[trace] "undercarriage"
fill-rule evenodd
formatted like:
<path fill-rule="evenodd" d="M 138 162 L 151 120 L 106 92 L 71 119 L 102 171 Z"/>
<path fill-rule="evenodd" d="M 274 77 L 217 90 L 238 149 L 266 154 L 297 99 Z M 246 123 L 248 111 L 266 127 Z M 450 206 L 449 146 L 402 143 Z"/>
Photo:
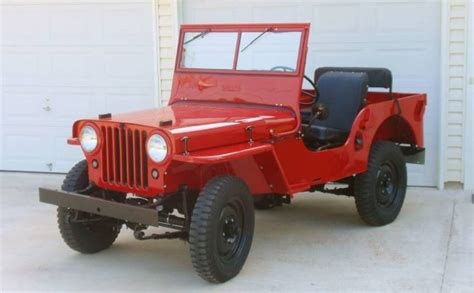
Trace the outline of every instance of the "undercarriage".
<path fill-rule="evenodd" d="M 188 236 L 190 221 L 190 215 L 196 200 L 197 194 L 188 191 L 186 186 L 182 187 L 179 192 L 168 196 L 164 198 L 159 197 L 151 198 L 147 198 L 130 195 L 122 199 L 90 196 L 93 192 L 99 189 L 94 186 L 90 186 L 86 190 L 82 190 L 81 193 L 68 192 L 44 188 L 40 188 L 39 193 L 41 202 L 52 204 L 65 208 L 71 209 L 74 213 L 68 220 L 75 223 L 81 223 L 116 220 L 118 225 L 124 225 L 134 231 L 134 237 L 139 240 L 160 239 L 173 239 L 177 238 L 186 240 Z M 144 231 L 150 226 L 155 227 L 162 227 L 172 229 L 177 231 L 154 234 L 146 235 Z"/>

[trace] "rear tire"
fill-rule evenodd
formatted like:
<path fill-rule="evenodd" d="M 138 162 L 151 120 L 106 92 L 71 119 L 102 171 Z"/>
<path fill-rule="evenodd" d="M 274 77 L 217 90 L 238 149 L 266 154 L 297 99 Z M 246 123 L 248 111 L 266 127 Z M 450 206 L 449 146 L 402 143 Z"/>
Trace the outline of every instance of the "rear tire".
<path fill-rule="evenodd" d="M 193 265 L 198 274 L 204 279 L 213 283 L 222 283 L 232 278 L 238 274 L 243 266 L 249 253 L 252 241 L 254 228 L 254 211 L 253 200 L 247 186 L 241 179 L 231 176 L 216 177 L 209 181 L 201 192 L 193 210 L 189 234 L 190 252 Z"/>
<path fill-rule="evenodd" d="M 70 248 L 79 252 L 88 254 L 98 252 L 111 246 L 119 234 L 121 227 L 121 223 L 117 220 L 87 213 L 68 208 L 59 207 L 57 211 L 57 217 L 59 229 L 62 237 L 64 241 Z M 87 187 L 89 183 L 87 168 L 87 161 L 83 160 L 76 164 L 69 172 L 63 182 L 62 190 L 70 192 L 77 192 Z M 93 218 L 99 221 L 89 222 L 78 222 Z"/>
<path fill-rule="evenodd" d="M 367 171 L 356 176 L 354 184 L 354 193 L 356 206 L 359 214 L 363 221 L 369 225 L 374 226 L 382 226 L 390 223 L 394 221 L 398 215 L 402 207 L 406 193 L 407 183 L 407 175 L 405 159 L 400 149 L 395 143 L 386 141 L 375 142 L 370 153 Z"/>

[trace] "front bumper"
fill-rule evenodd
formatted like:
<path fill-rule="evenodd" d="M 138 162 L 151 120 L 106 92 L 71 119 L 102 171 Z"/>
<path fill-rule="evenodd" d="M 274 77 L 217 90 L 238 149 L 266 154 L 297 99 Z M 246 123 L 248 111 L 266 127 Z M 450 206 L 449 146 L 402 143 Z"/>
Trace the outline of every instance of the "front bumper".
<path fill-rule="evenodd" d="M 159 226 L 160 218 L 159 212 L 152 208 L 147 208 L 93 197 L 76 193 L 75 193 L 43 188 L 39 188 L 39 196 L 40 202 L 56 205 L 60 207 L 69 208 L 89 213 L 118 219 L 133 223 L 138 223 L 153 226 Z"/>

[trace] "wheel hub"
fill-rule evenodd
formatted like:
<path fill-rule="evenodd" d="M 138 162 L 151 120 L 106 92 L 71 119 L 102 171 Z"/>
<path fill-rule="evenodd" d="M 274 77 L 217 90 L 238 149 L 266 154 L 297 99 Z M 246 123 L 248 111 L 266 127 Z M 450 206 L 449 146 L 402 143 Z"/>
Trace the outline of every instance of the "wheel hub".
<path fill-rule="evenodd" d="M 233 244 L 236 240 L 239 234 L 239 229 L 235 223 L 235 219 L 231 216 L 227 218 L 226 218 L 224 222 L 223 232 L 222 236 L 224 237 L 225 242 L 229 244 Z"/>
<path fill-rule="evenodd" d="M 387 164 L 383 164 L 380 168 L 377 177 L 377 184 L 376 188 L 377 192 L 377 199 L 378 203 L 384 206 L 391 205 L 395 197 L 396 193 L 396 186 L 395 188 L 396 180 L 396 174 L 393 169 L 391 165 Z"/>
<path fill-rule="evenodd" d="M 238 208 L 231 205 L 227 205 L 222 211 L 221 215 L 220 228 L 221 233 L 218 236 L 218 249 L 220 256 L 226 259 L 230 259 L 236 253 L 239 248 L 239 244 L 242 236 L 242 216 Z"/>

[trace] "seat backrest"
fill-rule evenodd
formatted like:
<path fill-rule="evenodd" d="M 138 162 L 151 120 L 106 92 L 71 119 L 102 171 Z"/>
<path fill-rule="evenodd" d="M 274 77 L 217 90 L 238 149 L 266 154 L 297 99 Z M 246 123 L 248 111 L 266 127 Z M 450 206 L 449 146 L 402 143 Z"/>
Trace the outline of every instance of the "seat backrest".
<path fill-rule="evenodd" d="M 392 84 L 392 74 L 390 70 L 386 68 L 381 68 L 359 67 L 322 67 L 315 70 L 314 82 L 317 83 L 321 76 L 326 73 L 331 71 L 344 72 L 355 72 L 366 73 L 368 77 L 368 85 L 369 87 L 390 89 L 391 92 Z"/>
<path fill-rule="evenodd" d="M 329 112 L 328 118 L 324 120 L 315 119 L 311 125 L 321 126 L 346 131 L 350 131 L 355 118 L 362 107 L 363 102 L 367 95 L 368 89 L 368 77 L 366 73 L 354 72 L 327 72 L 318 79 L 317 85 L 319 96 L 319 102 L 325 105 Z"/>

